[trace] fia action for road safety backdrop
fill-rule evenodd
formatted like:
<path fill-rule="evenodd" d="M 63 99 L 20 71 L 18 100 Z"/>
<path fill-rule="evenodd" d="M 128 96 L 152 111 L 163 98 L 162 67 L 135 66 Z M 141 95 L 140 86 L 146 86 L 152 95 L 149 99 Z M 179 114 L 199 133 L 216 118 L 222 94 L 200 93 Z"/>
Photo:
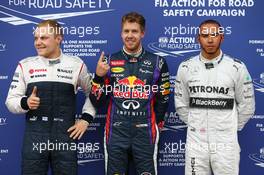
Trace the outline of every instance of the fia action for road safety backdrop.
<path fill-rule="evenodd" d="M 179 63 L 192 55 L 198 54 L 200 47 L 196 40 L 197 31 L 196 29 L 200 22 L 206 19 L 215 19 L 221 22 L 225 31 L 225 39 L 222 48 L 224 52 L 242 60 L 247 66 L 252 76 L 254 82 L 256 98 L 256 112 L 239 136 L 241 149 L 240 175 L 252 174 L 257 175 L 263 175 L 264 169 L 264 110 L 263 106 L 264 98 L 264 26 L 263 22 L 264 12 L 264 1 L 260 0 L 1 0 L 0 7 L 0 88 L 0 175 L 15 175 L 20 174 L 21 148 L 25 121 L 23 115 L 14 115 L 9 113 L 4 103 L 13 74 L 19 60 L 36 54 L 33 44 L 33 37 L 32 33 L 36 24 L 44 19 L 57 19 L 65 29 L 65 39 L 62 45 L 62 49 L 64 53 L 81 57 L 87 65 L 90 71 L 94 73 L 96 64 L 101 51 L 111 53 L 119 50 L 122 46 L 120 35 L 120 21 L 123 14 L 132 11 L 136 11 L 143 14 L 147 21 L 146 34 L 143 43 L 146 49 L 166 58 L 171 74 L 171 83 L 174 80 Z M 171 98 L 165 128 L 161 135 L 158 162 L 159 175 L 177 174 L 184 175 L 184 160 L 186 127 L 179 119 L 175 112 L 173 98 Z M 104 175 L 103 135 L 105 115 L 99 114 L 89 128 L 87 133 L 80 142 L 78 153 L 79 175 L 85 175 L 89 174 L 96 175 Z M 84 97 L 82 93 L 78 93 L 78 112 L 75 116 L 79 116 Z M 80 147 L 85 144 L 86 148 Z"/>

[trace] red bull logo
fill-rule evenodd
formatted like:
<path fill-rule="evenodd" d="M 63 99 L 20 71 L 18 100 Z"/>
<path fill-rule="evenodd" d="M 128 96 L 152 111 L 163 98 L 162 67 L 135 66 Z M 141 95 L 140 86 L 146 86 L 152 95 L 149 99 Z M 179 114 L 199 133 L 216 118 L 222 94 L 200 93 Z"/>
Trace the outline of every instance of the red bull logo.
<path fill-rule="evenodd" d="M 128 86 L 130 88 L 134 88 L 136 86 L 145 86 L 146 83 L 140 79 L 139 79 L 135 76 L 131 76 L 127 77 L 118 81 L 118 84 L 121 85 Z"/>
<path fill-rule="evenodd" d="M 135 76 L 131 76 L 118 80 L 118 87 L 114 88 L 114 96 L 118 98 L 132 98 L 147 99 L 149 95 L 149 94 L 144 88 L 146 83 L 143 80 L 139 79 Z M 141 89 L 138 89 L 139 87 Z M 137 86 L 138 88 L 136 88 Z"/>

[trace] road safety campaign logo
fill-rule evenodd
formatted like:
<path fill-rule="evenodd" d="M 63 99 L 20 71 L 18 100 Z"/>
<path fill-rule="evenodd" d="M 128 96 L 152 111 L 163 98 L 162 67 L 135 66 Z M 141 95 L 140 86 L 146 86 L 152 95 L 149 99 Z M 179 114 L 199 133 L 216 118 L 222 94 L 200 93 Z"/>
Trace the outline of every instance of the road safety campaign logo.
<path fill-rule="evenodd" d="M 32 9 L 40 9 L 45 8 L 56 9 L 61 8 L 70 9 L 68 8 L 75 9 L 85 9 L 89 8 L 95 10 L 84 11 L 80 11 L 60 13 L 40 14 L 34 15 L 20 11 L 10 8 L 6 5 L 6 6 L 0 4 L 0 13 L 4 15 L 6 17 L 1 17 L 0 20 L 1 21 L 17 26 L 21 25 L 30 24 L 37 24 L 41 22 L 43 20 L 51 19 L 56 20 L 66 18 L 74 17 L 99 13 L 103 13 L 112 11 L 115 9 L 110 9 L 111 0 L 103 0 L 99 2 L 89 3 L 89 1 L 81 0 L 83 1 L 77 0 L 73 2 L 72 2 L 68 0 L 64 1 L 60 0 L 36 0 L 22 1 L 9 0 L 9 6 L 16 7 L 22 7 Z M 60 22 L 60 24 L 65 24 L 61 22 Z"/>
<path fill-rule="evenodd" d="M 261 149 L 260 147 L 259 153 L 250 154 L 249 157 L 252 161 L 254 161 L 256 166 L 258 166 L 264 168 L 264 147 L 262 147 Z"/>
<path fill-rule="evenodd" d="M 156 42 L 149 43 L 148 46 L 150 49 L 154 51 L 157 55 L 165 57 L 165 56 L 178 57 L 183 56 L 188 53 L 199 52 L 200 50 L 200 45 L 197 41 L 196 38 L 197 32 L 198 34 L 199 27 L 187 25 L 180 24 L 176 26 L 163 26 L 163 34 L 159 36 Z"/>
<path fill-rule="evenodd" d="M 0 148 L 0 161 L 4 160 L 5 159 L 1 158 L 5 156 L 8 155 L 9 150 L 5 148 Z"/>
<path fill-rule="evenodd" d="M 102 147 L 99 142 L 86 142 L 88 143 L 84 143 L 80 144 L 79 142 L 78 151 L 78 156 L 77 154 L 78 159 L 78 163 L 79 165 L 83 165 L 87 163 L 95 162 L 100 161 L 104 161 L 104 154 L 102 152 Z"/>
<path fill-rule="evenodd" d="M 256 91 L 262 92 L 263 94 L 264 90 L 264 72 L 262 73 L 261 73 L 259 78 L 255 79 L 253 79 L 253 83 Z"/>
<path fill-rule="evenodd" d="M 186 126 L 183 121 L 182 122 L 176 112 L 169 112 L 171 113 L 166 113 L 165 118 L 165 124 L 163 128 L 163 131 L 171 131 L 176 132 L 183 131 L 185 127 L 186 128 L 187 128 L 187 124 Z"/>

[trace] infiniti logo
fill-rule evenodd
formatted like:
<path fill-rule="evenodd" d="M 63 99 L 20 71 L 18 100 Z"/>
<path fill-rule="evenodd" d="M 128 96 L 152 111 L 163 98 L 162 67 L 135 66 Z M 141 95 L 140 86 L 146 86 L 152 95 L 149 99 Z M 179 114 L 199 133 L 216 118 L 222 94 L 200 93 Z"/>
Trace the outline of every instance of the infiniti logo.
<path fill-rule="evenodd" d="M 151 62 L 147 60 L 145 60 L 144 63 L 146 65 L 151 65 Z"/>
<path fill-rule="evenodd" d="M 126 100 L 122 103 L 122 107 L 128 110 L 129 109 L 133 109 L 134 110 L 139 108 L 140 106 L 139 102 L 135 100 Z"/>
<path fill-rule="evenodd" d="M 152 175 L 152 174 L 148 172 L 144 172 L 139 175 Z"/>

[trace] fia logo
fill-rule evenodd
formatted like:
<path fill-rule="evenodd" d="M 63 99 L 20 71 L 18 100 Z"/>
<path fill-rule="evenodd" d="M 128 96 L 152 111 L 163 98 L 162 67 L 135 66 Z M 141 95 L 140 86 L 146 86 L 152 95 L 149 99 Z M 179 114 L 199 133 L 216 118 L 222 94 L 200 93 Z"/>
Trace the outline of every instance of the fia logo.
<path fill-rule="evenodd" d="M 250 154 L 249 157 L 250 159 L 254 161 L 256 166 L 260 166 L 260 167 L 264 168 L 264 147 L 262 148 L 260 148 L 259 153 Z"/>
<path fill-rule="evenodd" d="M 261 73 L 259 78 L 258 79 L 254 79 L 253 82 L 253 84 L 255 88 L 255 90 L 263 93 L 264 91 L 264 72 L 262 73 Z"/>

